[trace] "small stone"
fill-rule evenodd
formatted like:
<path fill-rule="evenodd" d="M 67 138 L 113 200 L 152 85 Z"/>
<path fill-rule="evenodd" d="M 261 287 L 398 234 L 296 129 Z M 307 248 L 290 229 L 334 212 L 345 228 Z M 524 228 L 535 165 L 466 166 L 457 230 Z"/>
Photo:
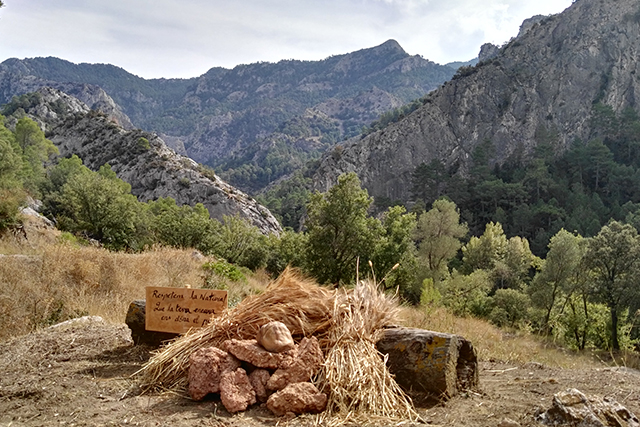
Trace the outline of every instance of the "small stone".
<path fill-rule="evenodd" d="M 268 396 L 268 392 L 266 386 L 269 379 L 271 375 L 266 369 L 256 369 L 249 374 L 249 379 L 254 390 L 258 401 L 262 402 L 266 402 Z"/>
<path fill-rule="evenodd" d="M 256 338 L 258 343 L 264 348 L 269 351 L 278 353 L 293 349 L 295 345 L 290 331 L 284 323 L 276 321 L 272 321 L 262 326 L 259 331 Z"/>
<path fill-rule="evenodd" d="M 279 390 L 283 389 L 289 384 L 309 381 L 319 370 L 324 362 L 324 356 L 318 342 L 316 337 L 304 338 L 298 346 L 297 355 L 291 359 L 285 360 L 269 379 L 266 387 L 270 390 Z"/>
<path fill-rule="evenodd" d="M 521 427 L 520 423 L 517 422 L 509 418 L 505 418 L 496 426 L 499 427 Z"/>
<path fill-rule="evenodd" d="M 218 393 L 220 390 L 220 385 L 221 375 L 227 371 L 233 371 L 240 367 L 240 361 L 230 354 L 222 350 L 215 347 L 206 347 L 198 350 L 191 354 L 189 361 L 189 370 L 188 374 L 189 382 L 189 393 L 193 400 L 202 400 L 208 393 Z"/>
<path fill-rule="evenodd" d="M 223 404 L 229 413 L 233 413 L 246 410 L 251 405 L 256 403 L 256 395 L 249 379 L 244 369 L 239 368 L 234 371 L 227 371 L 222 374 L 220 384 L 220 397 Z"/>
<path fill-rule="evenodd" d="M 306 382 L 290 384 L 283 389 L 271 395 L 267 401 L 267 406 L 275 415 L 280 416 L 284 415 L 291 411 L 296 414 L 309 413 L 307 412 L 316 413 L 322 412 L 326 408 L 327 402 L 327 398 L 326 394 L 322 393 L 311 383 Z"/>
<path fill-rule="evenodd" d="M 295 354 L 295 348 L 286 352 L 280 353 L 273 353 L 266 350 L 258 344 L 257 340 L 243 340 L 231 339 L 223 342 L 223 347 L 230 353 L 241 360 L 249 363 L 258 368 L 273 369 L 277 369 L 285 359 Z"/>

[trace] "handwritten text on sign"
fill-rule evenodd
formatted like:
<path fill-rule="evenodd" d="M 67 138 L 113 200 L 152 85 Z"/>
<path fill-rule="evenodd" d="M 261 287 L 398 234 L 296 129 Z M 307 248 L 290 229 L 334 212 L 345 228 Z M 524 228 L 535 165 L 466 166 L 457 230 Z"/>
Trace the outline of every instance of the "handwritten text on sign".
<path fill-rule="evenodd" d="M 221 314 L 227 307 L 227 291 L 220 290 L 158 287 L 146 287 L 146 313 L 145 326 L 146 330 L 163 332 L 184 333 L 190 329 L 206 326 L 210 321 L 212 317 Z"/>

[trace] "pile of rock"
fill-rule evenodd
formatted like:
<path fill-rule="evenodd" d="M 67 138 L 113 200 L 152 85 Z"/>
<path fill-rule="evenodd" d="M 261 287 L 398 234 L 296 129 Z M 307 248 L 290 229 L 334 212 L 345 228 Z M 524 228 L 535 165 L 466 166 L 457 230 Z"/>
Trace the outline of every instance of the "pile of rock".
<path fill-rule="evenodd" d="M 267 407 L 277 416 L 289 413 L 299 414 L 310 412 L 316 413 L 324 410 L 327 403 L 327 395 L 321 392 L 309 381 L 320 369 L 325 359 L 316 338 L 304 338 L 299 344 L 295 344 L 287 327 L 282 322 L 271 322 L 261 327 L 256 339 L 250 340 L 231 339 L 224 342 L 221 349 L 214 347 L 201 348 L 193 353 L 190 358 L 189 377 L 189 393 L 194 400 L 200 400 L 210 393 L 219 393 L 221 401 L 227 410 L 232 413 L 246 410 L 250 406 L 258 402 L 266 402 Z"/>

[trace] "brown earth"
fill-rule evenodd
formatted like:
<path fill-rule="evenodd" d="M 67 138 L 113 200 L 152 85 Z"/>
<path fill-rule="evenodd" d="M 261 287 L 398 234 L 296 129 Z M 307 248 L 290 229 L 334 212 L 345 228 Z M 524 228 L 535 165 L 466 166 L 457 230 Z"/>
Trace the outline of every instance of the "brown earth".
<path fill-rule="evenodd" d="M 170 393 L 141 394 L 131 377 L 149 357 L 149 348 L 132 346 L 126 325 L 110 325 L 98 318 L 82 318 L 0 343 L 0 426 L 116 426 L 127 425 L 150 426 L 269 426 L 280 425 L 305 426 L 314 423 L 311 417 L 301 417 L 291 420 L 275 417 L 263 406 L 257 406 L 242 414 L 230 415 L 213 396 L 197 403 L 187 397 Z M 537 410 L 549 408 L 553 394 L 574 387 L 587 394 L 613 398 L 636 414 L 640 414 L 640 371 L 621 367 L 600 367 L 576 369 L 550 368 L 537 363 L 511 364 L 498 361 L 482 361 L 479 390 L 464 393 L 445 403 L 419 408 L 420 415 L 427 424 L 442 426 L 497 426 L 507 417 L 524 426 L 538 426 L 534 416 Z"/>

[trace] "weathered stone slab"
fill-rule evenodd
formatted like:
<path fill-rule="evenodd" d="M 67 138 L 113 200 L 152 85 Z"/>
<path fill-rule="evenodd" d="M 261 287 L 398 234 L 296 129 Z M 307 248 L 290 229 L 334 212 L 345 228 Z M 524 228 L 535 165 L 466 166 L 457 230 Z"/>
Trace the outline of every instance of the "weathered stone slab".
<path fill-rule="evenodd" d="M 125 322 L 131 330 L 132 338 L 136 345 L 143 344 L 158 347 L 165 341 L 173 339 L 180 334 L 161 332 L 147 331 L 145 327 L 146 309 L 146 300 L 136 300 L 131 303 L 127 313 Z"/>
<path fill-rule="evenodd" d="M 394 328 L 385 330 L 384 336 L 377 344 L 377 349 L 383 354 L 388 354 L 387 365 L 400 386 L 411 395 L 422 397 L 426 394 L 439 398 L 449 398 L 455 396 L 459 391 L 476 387 L 478 383 L 478 368 L 476 351 L 471 343 L 461 336 L 411 328 Z"/>

